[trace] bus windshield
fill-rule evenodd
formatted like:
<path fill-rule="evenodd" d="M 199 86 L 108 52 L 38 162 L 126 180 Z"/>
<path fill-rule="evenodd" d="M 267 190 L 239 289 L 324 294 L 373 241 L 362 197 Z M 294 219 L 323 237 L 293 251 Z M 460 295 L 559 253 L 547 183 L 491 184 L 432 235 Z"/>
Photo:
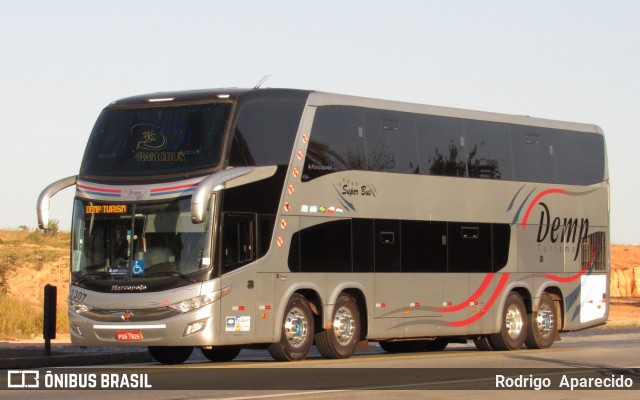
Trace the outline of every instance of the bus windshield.
<path fill-rule="evenodd" d="M 213 103 L 211 104 L 179 105 L 159 107 L 129 108 L 107 108 L 102 112 L 95 125 L 89 140 L 80 171 L 81 175 L 87 175 L 109 177 L 134 177 L 177 174 L 215 168 L 221 163 L 225 132 L 232 107 L 232 103 Z"/>
<path fill-rule="evenodd" d="M 192 224 L 190 216 L 190 197 L 163 203 L 145 204 L 108 204 L 76 199 L 74 206 L 71 273 L 73 281 L 84 280 L 103 281 L 130 281 L 143 282 L 155 279 L 162 279 L 170 276 L 181 277 L 210 267 L 208 231 L 209 223 Z"/>

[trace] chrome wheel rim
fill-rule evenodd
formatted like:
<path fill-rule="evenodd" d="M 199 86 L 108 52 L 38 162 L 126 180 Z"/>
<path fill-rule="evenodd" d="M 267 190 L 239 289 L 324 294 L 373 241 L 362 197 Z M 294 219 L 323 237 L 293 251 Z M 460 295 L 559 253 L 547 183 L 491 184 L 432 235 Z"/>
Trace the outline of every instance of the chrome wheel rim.
<path fill-rule="evenodd" d="M 300 347 L 304 342 L 308 335 L 308 321 L 301 309 L 296 307 L 291 309 L 288 313 L 285 320 L 284 327 L 287 340 L 292 347 Z"/>
<path fill-rule="evenodd" d="M 554 321 L 553 312 L 550 307 L 544 305 L 539 308 L 537 313 L 536 320 L 537 328 L 539 332 L 542 336 L 548 336 L 553 330 L 554 325 Z"/>
<path fill-rule="evenodd" d="M 521 335 L 524 324 L 524 319 L 519 307 L 513 303 L 508 309 L 505 318 L 505 324 L 507 333 L 511 338 L 516 339 Z"/>
<path fill-rule="evenodd" d="M 339 344 L 344 345 L 348 344 L 353 338 L 355 331 L 355 319 L 353 315 L 349 309 L 345 307 L 341 307 L 336 313 L 334 318 L 333 325 L 334 332 L 337 340 Z"/>

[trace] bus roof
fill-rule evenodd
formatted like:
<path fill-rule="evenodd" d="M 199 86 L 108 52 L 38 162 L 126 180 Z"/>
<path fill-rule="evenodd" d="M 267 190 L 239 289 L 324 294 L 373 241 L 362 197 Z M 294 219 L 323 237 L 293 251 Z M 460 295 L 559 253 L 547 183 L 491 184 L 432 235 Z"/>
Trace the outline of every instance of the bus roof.
<path fill-rule="evenodd" d="M 203 102 L 221 100 L 247 101 L 251 99 L 308 98 L 308 104 L 312 106 L 342 105 L 393 110 L 397 111 L 487 121 L 515 124 L 602 134 L 602 130 L 598 125 L 532 117 L 525 115 L 515 115 L 421 104 L 377 99 L 307 90 L 272 88 L 257 89 L 239 88 L 218 88 L 211 89 L 159 92 L 128 97 L 113 102 L 106 108 L 114 108 L 166 103 Z"/>
<path fill-rule="evenodd" d="M 164 103 L 205 102 L 221 100 L 242 100 L 252 98 L 305 98 L 309 96 L 310 91 L 306 90 L 288 89 L 253 89 L 231 88 L 218 88 L 216 89 L 208 89 L 177 91 L 159 92 L 128 97 L 114 101 L 106 108 L 149 105 L 153 103 Z"/>

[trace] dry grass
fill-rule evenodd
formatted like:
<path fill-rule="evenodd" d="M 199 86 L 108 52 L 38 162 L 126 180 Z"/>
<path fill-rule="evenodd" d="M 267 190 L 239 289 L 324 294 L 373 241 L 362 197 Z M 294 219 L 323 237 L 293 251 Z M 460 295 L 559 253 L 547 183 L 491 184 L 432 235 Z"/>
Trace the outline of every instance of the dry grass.
<path fill-rule="evenodd" d="M 0 295 L 0 339 L 4 340 L 27 339 L 41 338 L 43 333 L 43 323 L 44 315 L 42 307 L 36 307 L 28 301 L 6 295 Z M 68 334 L 68 317 L 66 308 L 62 309 L 58 307 L 56 318 L 56 332 L 63 335 Z"/>
<path fill-rule="evenodd" d="M 0 339 L 29 339 L 42 337 L 43 310 L 42 295 L 38 292 L 27 290 L 14 283 L 19 280 L 37 280 L 32 276 L 24 276 L 25 271 L 35 271 L 40 276 L 51 276 L 51 268 L 54 263 L 69 257 L 70 233 L 59 232 L 54 235 L 43 233 L 37 230 L 32 231 L 24 229 L 18 230 L 0 230 Z M 58 334 L 64 335 L 68 334 L 68 319 L 66 307 L 62 306 L 66 297 L 66 288 L 58 288 L 59 301 L 57 309 L 56 329 Z M 41 289 L 47 282 L 43 282 Z"/>

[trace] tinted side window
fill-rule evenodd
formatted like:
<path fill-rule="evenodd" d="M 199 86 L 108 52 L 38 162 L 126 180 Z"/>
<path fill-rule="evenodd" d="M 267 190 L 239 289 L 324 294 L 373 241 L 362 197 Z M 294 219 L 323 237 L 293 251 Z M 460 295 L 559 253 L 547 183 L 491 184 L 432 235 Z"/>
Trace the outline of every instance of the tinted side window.
<path fill-rule="evenodd" d="M 375 272 L 400 272 L 400 221 L 396 220 L 374 220 L 374 227 L 375 255 Z"/>
<path fill-rule="evenodd" d="M 245 166 L 288 165 L 290 159 L 295 137 L 300 121 L 304 104 L 299 101 L 288 100 L 286 101 L 256 101 L 244 104 L 240 110 L 238 119 L 229 157 L 229 165 L 236 166 Z"/>
<path fill-rule="evenodd" d="M 586 185 L 602 182 L 604 175 L 604 139 L 602 135 L 591 133 L 585 133 L 569 131 L 556 131 L 554 139 L 554 147 L 556 155 L 557 175 L 559 183 Z"/>
<path fill-rule="evenodd" d="M 351 220 L 347 219 L 341 219 L 323 223 L 300 230 L 300 272 L 351 272 Z"/>
<path fill-rule="evenodd" d="M 491 224 L 481 223 L 448 223 L 449 257 L 449 272 L 488 272 L 492 271 L 492 235 Z"/>
<path fill-rule="evenodd" d="M 522 181 L 556 183 L 554 148 L 553 147 L 553 138 L 551 130 L 542 128 L 513 125 L 511 128 L 511 138 L 513 153 L 513 157 L 515 180 Z"/>
<path fill-rule="evenodd" d="M 274 227 L 275 219 L 275 215 L 258 215 L 257 222 L 258 237 L 257 244 L 257 258 L 261 258 L 266 254 L 269 249 L 270 244 Z"/>
<path fill-rule="evenodd" d="M 354 107 L 327 106 L 317 108 L 310 136 L 310 140 L 305 161 L 303 172 L 302 181 L 308 181 L 317 177 L 334 172 L 348 170 L 367 170 L 367 165 L 364 138 L 363 109 Z"/>
<path fill-rule="evenodd" d="M 383 110 L 365 109 L 365 136 L 368 170 L 373 171 L 404 173 L 419 173 L 415 129 L 415 119 L 412 114 Z"/>
<path fill-rule="evenodd" d="M 417 142 L 420 164 L 420 173 L 426 175 L 465 176 L 465 157 L 462 146 L 464 131 L 464 125 L 462 120 L 458 119 L 435 116 L 426 116 L 422 115 L 417 117 Z"/>
<path fill-rule="evenodd" d="M 295 272 L 300 272 L 300 231 L 294 233 L 292 237 L 290 247 L 289 246 L 288 265 L 290 271 Z"/>
<path fill-rule="evenodd" d="M 511 228 L 509 224 L 492 224 L 492 237 L 493 259 L 493 271 L 496 272 L 503 268 L 507 265 L 509 253 Z"/>
<path fill-rule="evenodd" d="M 223 274 L 233 270 L 250 262 L 255 259 L 255 242 L 256 232 L 255 215 L 249 214 L 227 214 L 223 214 L 222 229 L 221 251 L 222 271 Z"/>
<path fill-rule="evenodd" d="M 401 221 L 401 259 L 402 263 L 401 268 L 402 272 L 447 272 L 447 249 L 446 244 L 447 224 L 443 222 L 411 221 Z"/>
<path fill-rule="evenodd" d="M 511 154 L 510 131 L 509 125 L 498 123 L 481 121 L 467 120 L 465 123 L 465 145 L 467 157 L 468 172 L 468 176 L 474 178 L 495 179 L 512 180 L 513 176 Z"/>
<path fill-rule="evenodd" d="M 353 272 L 374 272 L 374 223 L 372 219 L 352 219 L 352 226 L 353 260 Z"/>

